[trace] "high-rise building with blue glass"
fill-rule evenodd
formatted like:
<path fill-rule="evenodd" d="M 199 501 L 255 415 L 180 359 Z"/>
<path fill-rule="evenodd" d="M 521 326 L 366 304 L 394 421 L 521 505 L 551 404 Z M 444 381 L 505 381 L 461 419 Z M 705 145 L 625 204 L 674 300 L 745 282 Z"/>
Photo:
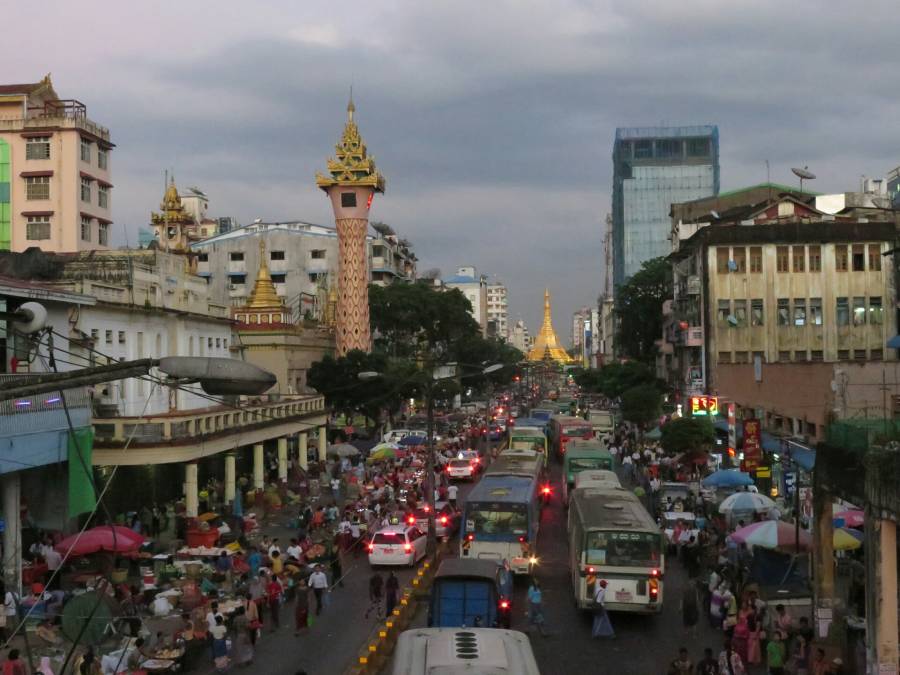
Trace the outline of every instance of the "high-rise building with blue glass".
<path fill-rule="evenodd" d="M 669 237 L 671 229 L 670 212 L 671 204 L 717 195 L 720 183 L 718 126 L 668 127 L 617 128 L 613 152 L 612 243 L 613 283 L 619 286 L 640 269 L 644 261 L 671 253 Z"/>

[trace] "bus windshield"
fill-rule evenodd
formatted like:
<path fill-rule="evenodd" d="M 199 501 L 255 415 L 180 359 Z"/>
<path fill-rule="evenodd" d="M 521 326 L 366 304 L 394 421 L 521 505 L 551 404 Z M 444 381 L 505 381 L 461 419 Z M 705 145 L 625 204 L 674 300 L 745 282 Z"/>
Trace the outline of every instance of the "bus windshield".
<path fill-rule="evenodd" d="M 562 432 L 565 436 L 572 438 L 584 437 L 593 433 L 592 427 L 588 426 L 565 426 Z"/>
<path fill-rule="evenodd" d="M 585 470 L 593 470 L 597 469 L 612 470 L 610 458 L 569 458 L 569 467 L 571 472 L 579 472 Z"/>
<path fill-rule="evenodd" d="M 474 504 L 467 507 L 466 520 L 466 532 L 477 534 L 496 535 L 513 535 L 518 536 L 527 535 L 528 523 L 527 509 L 525 505 L 509 504 Z"/>
<path fill-rule="evenodd" d="M 616 567 L 655 567 L 660 565 L 661 542 L 659 534 L 640 532 L 595 531 L 586 533 L 586 540 L 585 551 L 587 564 Z"/>

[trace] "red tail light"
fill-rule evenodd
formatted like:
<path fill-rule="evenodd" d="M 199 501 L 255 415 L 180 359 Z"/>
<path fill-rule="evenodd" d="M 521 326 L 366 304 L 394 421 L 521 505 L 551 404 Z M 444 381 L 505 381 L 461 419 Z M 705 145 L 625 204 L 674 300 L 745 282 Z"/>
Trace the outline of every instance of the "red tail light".
<path fill-rule="evenodd" d="M 652 603 L 658 601 L 659 591 L 659 581 L 655 578 L 651 578 L 648 585 L 649 587 L 649 598 Z"/>
<path fill-rule="evenodd" d="M 519 536 L 518 539 L 519 542 L 522 543 L 525 541 L 525 537 L 523 536 Z"/>
<path fill-rule="evenodd" d="M 440 521 L 442 525 L 446 525 L 448 523 L 448 519 L 447 516 L 441 516 Z"/>
<path fill-rule="evenodd" d="M 546 495 L 550 495 L 552 491 L 550 486 L 544 486 L 542 489 L 542 494 Z"/>
<path fill-rule="evenodd" d="M 470 542 L 474 540 L 474 534 L 471 534 L 471 533 L 466 536 L 466 540 Z"/>
<path fill-rule="evenodd" d="M 426 504 L 423 508 L 423 509 L 426 513 L 429 512 L 430 512 L 430 506 Z"/>
<path fill-rule="evenodd" d="M 371 544 L 368 544 L 368 549 L 370 553 L 375 551 L 375 547 L 373 543 L 369 543 Z"/>
<path fill-rule="evenodd" d="M 595 568 L 591 566 L 590 565 L 587 569 L 587 573 L 590 574 L 594 574 L 595 572 Z"/>
<path fill-rule="evenodd" d="M 409 516 L 407 520 L 407 521 L 410 525 L 414 525 L 416 522 L 416 518 L 413 516 Z"/>
<path fill-rule="evenodd" d="M 509 601 L 504 599 L 499 602 L 500 609 L 504 610 L 509 609 L 510 605 Z"/>
<path fill-rule="evenodd" d="M 404 551 L 408 553 L 411 552 L 412 549 L 412 545 L 408 543 L 404 544 Z"/>
<path fill-rule="evenodd" d="M 651 577 L 659 577 L 660 575 L 659 569 L 655 569 L 655 568 L 651 570 Z"/>

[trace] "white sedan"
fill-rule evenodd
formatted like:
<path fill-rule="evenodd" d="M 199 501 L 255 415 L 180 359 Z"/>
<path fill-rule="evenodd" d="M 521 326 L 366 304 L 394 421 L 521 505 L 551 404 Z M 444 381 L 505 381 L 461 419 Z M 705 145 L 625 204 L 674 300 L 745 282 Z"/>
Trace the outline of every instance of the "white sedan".
<path fill-rule="evenodd" d="M 446 466 L 446 471 L 449 479 L 464 479 L 471 480 L 475 478 L 477 471 L 477 465 L 473 459 L 467 458 L 456 458 L 450 459 Z"/>
<path fill-rule="evenodd" d="M 374 534 L 368 545 L 368 558 L 370 565 L 402 565 L 411 566 L 426 555 L 426 537 L 415 525 L 399 524 L 381 529 Z"/>

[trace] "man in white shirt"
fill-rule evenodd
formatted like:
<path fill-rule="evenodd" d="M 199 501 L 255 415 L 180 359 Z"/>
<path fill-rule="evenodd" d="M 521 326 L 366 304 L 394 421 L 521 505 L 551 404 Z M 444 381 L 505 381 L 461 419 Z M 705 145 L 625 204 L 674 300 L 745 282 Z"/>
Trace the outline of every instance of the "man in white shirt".
<path fill-rule="evenodd" d="M 50 572 L 56 571 L 60 567 L 62 560 L 62 556 L 53 548 L 47 548 L 44 554 L 44 557 L 47 565 Z"/>
<path fill-rule="evenodd" d="M 213 601 L 210 606 L 210 610 L 207 613 L 205 619 L 207 623 L 208 630 L 211 631 L 215 628 L 216 624 L 216 616 L 223 616 L 219 611 L 218 606 L 218 602 Z"/>
<path fill-rule="evenodd" d="M 328 580 L 323 568 L 321 565 L 317 565 L 314 572 L 309 576 L 308 583 L 313 590 L 316 601 L 316 615 L 320 615 L 323 607 L 323 597 L 328 588 Z"/>
<path fill-rule="evenodd" d="M 296 539 L 291 539 L 291 544 L 286 551 L 288 558 L 293 558 L 299 561 L 303 555 L 302 548 L 299 544 Z"/>
<path fill-rule="evenodd" d="M 449 502 L 455 507 L 457 505 L 458 489 L 457 485 L 451 483 L 447 489 Z"/>
<path fill-rule="evenodd" d="M 268 549 L 268 555 L 271 557 L 273 553 L 277 551 L 280 555 L 281 551 L 280 546 L 278 542 L 279 541 L 276 537 L 272 542 Z"/>

